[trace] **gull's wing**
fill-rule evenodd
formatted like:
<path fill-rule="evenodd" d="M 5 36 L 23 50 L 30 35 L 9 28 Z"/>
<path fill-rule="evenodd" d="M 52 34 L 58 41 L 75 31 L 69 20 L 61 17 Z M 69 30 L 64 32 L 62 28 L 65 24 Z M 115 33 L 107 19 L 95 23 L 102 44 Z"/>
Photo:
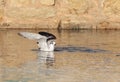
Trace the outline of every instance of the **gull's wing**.
<path fill-rule="evenodd" d="M 47 39 L 45 36 L 43 36 L 39 35 L 41 34 L 27 32 L 20 32 L 18 33 L 19 35 L 32 40 Z"/>

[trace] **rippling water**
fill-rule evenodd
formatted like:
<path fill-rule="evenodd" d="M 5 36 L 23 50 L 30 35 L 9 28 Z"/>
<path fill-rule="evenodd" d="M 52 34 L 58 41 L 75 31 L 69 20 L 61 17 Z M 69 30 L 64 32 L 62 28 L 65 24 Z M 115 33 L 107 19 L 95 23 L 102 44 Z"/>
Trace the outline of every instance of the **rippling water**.
<path fill-rule="evenodd" d="M 71 31 L 63 30 L 65 31 L 47 30 L 0 30 L 0 82 L 120 82 L 120 31 L 115 31 L 111 30 L 107 31 L 99 30 L 100 31 L 90 30 Z M 39 51 L 35 41 L 33 40 L 29 40 L 19 36 L 17 33 L 21 31 L 25 31 L 34 32 L 43 31 L 50 32 L 56 35 L 57 37 L 56 43 L 57 43 L 56 47 L 54 52 L 43 52 Z"/>

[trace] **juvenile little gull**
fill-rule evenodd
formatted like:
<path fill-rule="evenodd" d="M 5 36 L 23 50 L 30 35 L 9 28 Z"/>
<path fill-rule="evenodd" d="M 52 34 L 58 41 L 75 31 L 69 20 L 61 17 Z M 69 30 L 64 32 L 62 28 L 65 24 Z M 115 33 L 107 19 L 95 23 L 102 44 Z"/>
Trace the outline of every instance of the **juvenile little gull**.
<path fill-rule="evenodd" d="M 43 51 L 54 51 L 55 42 L 56 36 L 50 33 L 46 32 L 38 32 L 38 35 L 37 33 L 25 32 L 19 32 L 18 34 L 26 38 L 33 40 L 37 40 L 37 44 L 40 50 Z"/>

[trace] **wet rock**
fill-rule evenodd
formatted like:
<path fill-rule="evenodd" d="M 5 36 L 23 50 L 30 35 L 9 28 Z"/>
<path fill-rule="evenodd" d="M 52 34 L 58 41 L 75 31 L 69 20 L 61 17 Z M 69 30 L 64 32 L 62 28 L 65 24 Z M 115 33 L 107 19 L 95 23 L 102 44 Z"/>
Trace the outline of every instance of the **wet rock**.
<path fill-rule="evenodd" d="M 109 22 L 105 21 L 102 22 L 101 22 L 97 25 L 97 29 L 105 29 L 109 28 Z"/>
<path fill-rule="evenodd" d="M 61 20 L 61 28 L 64 29 L 71 29 L 75 30 L 84 29 L 91 29 L 92 27 L 92 26 L 85 18 L 81 18 L 81 21 L 80 18 L 76 16 L 76 17 L 69 18 Z"/>

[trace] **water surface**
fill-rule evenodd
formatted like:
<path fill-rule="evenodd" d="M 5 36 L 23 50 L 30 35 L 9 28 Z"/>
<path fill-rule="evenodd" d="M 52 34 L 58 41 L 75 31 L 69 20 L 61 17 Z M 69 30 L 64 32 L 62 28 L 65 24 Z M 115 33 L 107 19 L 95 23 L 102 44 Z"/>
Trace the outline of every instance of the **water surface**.
<path fill-rule="evenodd" d="M 109 30 L 111 31 L 107 31 L 99 30 L 101 31 L 90 30 L 70 31 L 44 30 L 0 30 L 0 82 L 120 82 L 120 31 L 115 31 Z M 33 32 L 38 33 L 36 32 L 43 31 L 50 32 L 56 35 L 57 37 L 56 43 L 57 43 L 56 47 L 54 52 L 43 52 L 39 51 L 35 41 L 33 40 L 29 40 L 22 37 L 17 34 L 17 33 L 21 31 L 26 31 Z"/>

